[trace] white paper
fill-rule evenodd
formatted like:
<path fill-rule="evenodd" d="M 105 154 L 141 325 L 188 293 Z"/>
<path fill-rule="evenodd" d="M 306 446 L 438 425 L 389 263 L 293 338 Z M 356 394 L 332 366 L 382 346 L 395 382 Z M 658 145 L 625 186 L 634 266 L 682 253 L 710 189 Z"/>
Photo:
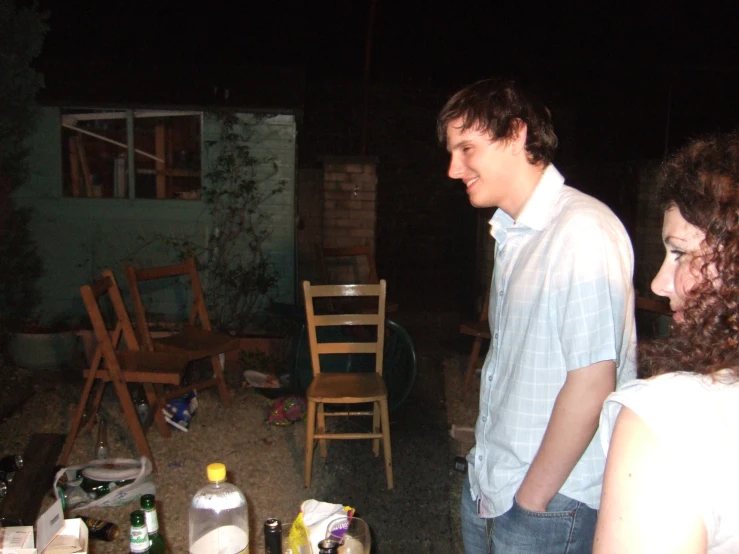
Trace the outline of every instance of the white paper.
<path fill-rule="evenodd" d="M 39 517 L 36 524 L 37 534 L 37 546 L 40 553 L 51 541 L 61 530 L 64 526 L 64 515 L 62 509 L 61 500 L 57 500 L 54 504 Z"/>

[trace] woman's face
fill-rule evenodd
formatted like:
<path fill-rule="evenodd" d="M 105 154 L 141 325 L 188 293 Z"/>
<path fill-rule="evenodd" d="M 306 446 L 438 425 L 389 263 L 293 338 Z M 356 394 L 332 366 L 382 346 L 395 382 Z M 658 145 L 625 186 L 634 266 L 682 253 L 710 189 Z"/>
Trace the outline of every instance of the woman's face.
<path fill-rule="evenodd" d="M 655 294 L 669 298 L 671 308 L 674 312 L 673 319 L 677 322 L 681 322 L 684 318 L 682 310 L 688 293 L 702 278 L 700 270 L 702 264 L 701 249 L 701 244 L 705 238 L 705 233 L 685 220 L 677 207 L 671 207 L 665 212 L 662 233 L 663 242 L 666 250 L 666 256 L 660 269 L 651 284 L 651 289 Z"/>

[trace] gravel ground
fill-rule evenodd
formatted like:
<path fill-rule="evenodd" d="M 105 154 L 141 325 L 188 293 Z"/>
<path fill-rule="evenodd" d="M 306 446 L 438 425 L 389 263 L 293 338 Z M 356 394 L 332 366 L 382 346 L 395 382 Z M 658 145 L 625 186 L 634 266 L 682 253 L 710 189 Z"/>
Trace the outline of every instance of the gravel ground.
<path fill-rule="evenodd" d="M 304 424 L 300 423 L 286 427 L 269 426 L 265 422 L 271 401 L 254 390 L 243 386 L 239 370 L 227 373 L 233 404 L 231 408 L 223 408 L 214 390 L 202 391 L 199 397 L 199 408 L 187 433 L 173 429 L 171 439 L 163 439 L 153 427 L 147 435 L 160 471 L 155 477 L 157 505 L 161 529 L 173 552 L 186 552 L 188 507 L 193 494 L 206 483 L 205 466 L 214 460 L 226 463 L 230 480 L 245 492 L 249 503 L 251 554 L 259 554 L 263 551 L 262 524 L 267 517 L 276 517 L 287 523 L 297 515 L 301 501 L 311 497 L 302 484 L 304 440 Z M 71 411 L 81 388 L 80 372 L 60 371 L 32 372 L 18 368 L 0 367 L 0 455 L 23 451 L 31 435 L 38 432 L 67 433 Z M 461 393 L 467 345 L 461 343 L 460 354 L 443 360 L 448 423 L 471 427 L 476 419 L 478 390 L 474 387 L 465 399 Z M 120 536 L 112 543 L 92 541 L 89 552 L 99 554 L 127 552 L 129 515 L 136 505 L 129 504 L 115 508 L 86 509 L 75 512 L 116 522 L 121 526 Z M 103 403 L 109 420 L 109 456 L 131 458 L 134 450 L 112 390 L 109 386 Z M 69 464 L 82 463 L 92 458 L 95 434 L 81 435 L 76 441 Z M 457 522 L 462 474 L 450 471 L 453 481 L 449 500 L 450 521 Z M 450 439 L 455 453 L 464 454 L 470 445 L 462 445 Z M 461 544 L 457 526 L 452 524 L 456 537 L 455 544 Z M 50 495 L 44 500 L 43 510 L 54 500 Z"/>
<path fill-rule="evenodd" d="M 173 552 L 186 552 L 188 540 L 187 522 L 189 502 L 197 490 L 207 483 L 205 471 L 208 463 L 218 461 L 226 464 L 229 480 L 245 492 L 249 505 L 252 553 L 261 552 L 263 541 L 261 530 L 263 519 L 274 516 L 286 522 L 294 519 L 306 494 L 302 484 L 304 425 L 298 424 L 287 427 L 270 426 L 265 423 L 270 401 L 253 389 L 232 385 L 232 407 L 223 408 L 214 390 L 201 391 L 198 410 L 187 433 L 173 429 L 171 438 L 164 440 L 153 427 L 147 435 L 159 470 L 155 478 L 157 506 L 161 529 Z M 69 416 L 81 384 L 71 382 L 55 370 L 33 374 L 23 369 L 4 367 L 0 372 L 0 401 L 4 420 L 0 425 L 0 454 L 22 452 L 32 433 L 67 433 Z M 111 543 L 92 541 L 90 552 L 101 554 L 126 552 L 128 547 L 129 515 L 136 504 L 112 508 L 83 509 L 70 515 L 81 513 L 118 523 L 122 529 L 119 538 Z M 112 387 L 108 387 L 103 403 L 109 420 L 108 434 L 110 457 L 131 458 L 134 451 L 122 416 L 112 395 Z M 95 429 L 92 433 L 78 437 L 68 464 L 84 463 L 93 456 Z M 43 510 L 54 500 L 50 495 L 44 500 Z M 15 405 L 14 413 L 7 418 L 11 405 Z"/>

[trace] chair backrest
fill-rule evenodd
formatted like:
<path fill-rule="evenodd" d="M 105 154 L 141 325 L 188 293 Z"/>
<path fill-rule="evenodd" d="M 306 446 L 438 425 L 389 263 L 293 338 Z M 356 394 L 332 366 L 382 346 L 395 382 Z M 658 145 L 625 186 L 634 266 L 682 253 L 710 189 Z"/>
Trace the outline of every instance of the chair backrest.
<path fill-rule="evenodd" d="M 304 281 L 303 285 L 312 367 L 314 376 L 320 373 L 320 355 L 329 354 L 375 354 L 375 371 L 382 375 L 385 327 L 386 281 L 382 279 L 378 284 L 362 285 L 311 285 L 309 281 Z M 373 298 L 377 298 L 377 307 L 376 312 L 315 314 L 314 300 L 320 298 Z M 319 342 L 317 329 L 321 327 L 345 327 L 368 326 L 376 328 L 376 335 L 372 333 L 374 340 L 366 341 Z"/>
<path fill-rule="evenodd" d="M 199 320 L 201 328 L 211 331 L 212 328 L 205 301 L 202 285 L 194 258 L 189 257 L 183 263 L 149 268 L 135 268 L 131 265 L 124 267 L 135 311 L 137 330 L 143 344 L 147 350 L 154 350 L 152 339 L 141 294 L 138 283 L 142 281 L 147 281 L 182 276 L 189 277 L 193 298 L 193 302 L 189 316 L 188 323 L 195 326 Z"/>
<path fill-rule="evenodd" d="M 360 271 L 359 263 L 363 260 L 367 267 L 368 274 L 367 281 L 368 284 L 378 284 L 379 282 L 373 250 L 368 246 L 350 246 L 352 247 L 332 248 L 319 248 L 320 255 L 319 259 L 323 275 L 323 279 L 326 284 L 330 283 L 330 268 L 327 262 L 331 260 L 337 262 L 342 259 L 349 258 L 355 258 L 354 265 L 355 276 L 351 281 L 356 282 L 361 280 L 359 275 Z M 333 263 L 334 267 L 339 264 Z"/>
<path fill-rule="evenodd" d="M 139 351 L 139 345 L 113 272 L 109 269 L 102 271 L 102 277 L 90 284 L 83 285 L 80 289 L 83 302 L 89 316 L 98 345 L 94 354 L 91 369 L 96 370 L 99 366 L 102 359 L 104 359 L 109 369 L 120 370 L 116 353 L 121 336 L 125 339 L 127 350 L 132 351 Z M 116 322 L 112 330 L 108 329 L 100 307 L 100 299 L 106 295 L 110 298 L 116 317 Z"/>

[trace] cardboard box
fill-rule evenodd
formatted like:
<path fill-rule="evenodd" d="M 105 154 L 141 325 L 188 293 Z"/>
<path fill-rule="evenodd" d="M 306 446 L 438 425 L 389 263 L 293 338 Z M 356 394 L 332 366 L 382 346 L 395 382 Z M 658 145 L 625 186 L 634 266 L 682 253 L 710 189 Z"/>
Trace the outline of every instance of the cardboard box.
<path fill-rule="evenodd" d="M 80 518 L 70 519 L 64 519 L 60 500 L 58 500 L 39 517 L 36 523 L 36 540 L 34 544 L 33 527 L 29 526 L 0 528 L 0 554 L 88 554 L 88 528 Z"/>
<path fill-rule="evenodd" d="M 0 554 L 36 554 L 33 526 L 17 526 L 11 527 L 0 528 Z"/>

